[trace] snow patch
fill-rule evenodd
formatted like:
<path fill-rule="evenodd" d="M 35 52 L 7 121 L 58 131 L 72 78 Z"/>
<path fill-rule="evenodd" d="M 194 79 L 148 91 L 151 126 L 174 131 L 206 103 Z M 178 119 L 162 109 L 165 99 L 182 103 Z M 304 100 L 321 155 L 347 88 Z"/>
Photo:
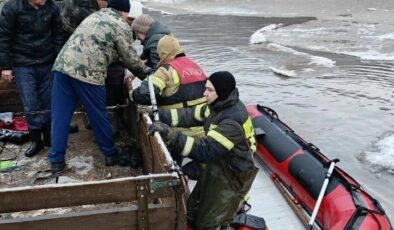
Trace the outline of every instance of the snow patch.
<path fill-rule="evenodd" d="M 80 175 L 85 175 L 90 171 L 93 169 L 93 157 L 91 156 L 78 156 L 68 160 L 67 164 L 72 168 L 75 168 L 75 172 Z"/>

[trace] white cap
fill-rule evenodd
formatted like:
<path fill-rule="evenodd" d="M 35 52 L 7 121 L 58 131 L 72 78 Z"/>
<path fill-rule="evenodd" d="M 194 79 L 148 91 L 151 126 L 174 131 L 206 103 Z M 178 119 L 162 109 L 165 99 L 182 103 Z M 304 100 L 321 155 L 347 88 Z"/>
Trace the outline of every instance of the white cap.
<path fill-rule="evenodd" d="M 130 0 L 130 10 L 128 14 L 128 17 L 132 18 L 136 18 L 141 15 L 142 15 L 142 7 L 143 7 L 140 1 L 136 0 Z"/>

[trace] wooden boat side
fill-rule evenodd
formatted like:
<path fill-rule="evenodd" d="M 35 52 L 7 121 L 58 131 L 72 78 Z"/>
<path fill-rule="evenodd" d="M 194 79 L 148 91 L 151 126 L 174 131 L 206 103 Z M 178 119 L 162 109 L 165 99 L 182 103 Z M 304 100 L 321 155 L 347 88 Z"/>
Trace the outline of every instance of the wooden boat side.
<path fill-rule="evenodd" d="M 66 213 L 49 215 L 33 216 L 25 216 L 0 220 L 0 229 L 12 230 L 29 228 L 30 229 L 135 229 L 154 229 L 156 225 L 163 229 L 185 229 L 186 223 L 185 188 L 184 180 L 175 172 L 169 172 L 173 169 L 172 160 L 159 135 L 151 136 L 145 135 L 150 119 L 147 115 L 137 115 L 135 105 L 130 104 L 127 113 L 132 113 L 136 116 L 128 116 L 129 130 L 132 136 L 134 135 L 140 148 L 144 161 L 144 171 L 146 175 L 99 181 L 95 181 L 67 184 L 58 184 L 0 189 L 0 215 L 5 215 L 16 212 L 39 211 L 45 209 L 72 209 Z M 84 211 L 85 206 L 94 207 Z"/>

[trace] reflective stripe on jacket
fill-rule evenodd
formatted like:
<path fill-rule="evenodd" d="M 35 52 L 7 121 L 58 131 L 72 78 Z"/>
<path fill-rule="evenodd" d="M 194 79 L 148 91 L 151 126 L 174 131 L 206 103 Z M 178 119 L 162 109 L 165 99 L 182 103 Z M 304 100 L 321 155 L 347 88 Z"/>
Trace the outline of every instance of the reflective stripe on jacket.
<path fill-rule="evenodd" d="M 174 130 L 171 138 L 169 142 L 169 149 L 174 154 L 181 154 L 190 158 L 197 162 L 207 164 L 202 170 L 197 183 L 188 201 L 188 216 L 192 225 L 196 229 L 202 229 L 220 225 L 226 225 L 230 223 L 238 208 L 239 203 L 248 192 L 257 173 L 257 169 L 254 164 L 253 153 L 256 148 L 253 125 L 244 105 L 239 99 L 237 90 L 234 90 L 226 101 L 218 101 L 211 105 L 198 105 L 192 108 L 187 108 L 175 110 L 160 110 L 160 120 L 173 126 L 188 127 L 203 124 L 206 136 L 195 139 L 191 137 Z"/>
<path fill-rule="evenodd" d="M 173 109 L 194 106 L 203 103 L 206 101 L 203 95 L 205 88 L 206 77 L 201 68 L 191 60 L 189 58 L 182 56 L 183 57 L 178 57 L 171 61 L 169 65 L 161 66 L 154 74 L 150 76 L 154 85 L 157 102 L 159 107 L 163 109 Z M 147 105 L 151 104 L 149 93 L 149 89 L 147 79 L 141 83 L 141 85 L 131 93 L 133 101 L 139 104 Z"/>

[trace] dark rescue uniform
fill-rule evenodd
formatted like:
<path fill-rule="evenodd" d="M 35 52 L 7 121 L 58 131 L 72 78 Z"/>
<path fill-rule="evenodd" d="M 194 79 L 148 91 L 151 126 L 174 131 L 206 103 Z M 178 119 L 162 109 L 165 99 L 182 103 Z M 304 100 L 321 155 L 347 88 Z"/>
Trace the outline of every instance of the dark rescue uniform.
<path fill-rule="evenodd" d="M 240 203 L 249 190 L 258 170 L 255 166 L 253 156 L 256 149 L 256 144 L 252 122 L 243 103 L 239 100 L 238 91 L 236 88 L 225 101 L 217 101 L 212 105 L 205 104 L 180 110 L 160 110 L 160 119 L 165 123 L 182 127 L 189 127 L 203 124 L 206 135 L 202 138 L 194 139 L 175 130 L 168 143 L 171 153 L 181 153 L 184 157 L 188 157 L 199 163 L 205 163 L 195 188 L 188 200 L 187 208 L 188 210 L 188 217 L 194 229 L 202 229 L 228 225 L 232 220 L 237 210 Z"/>

